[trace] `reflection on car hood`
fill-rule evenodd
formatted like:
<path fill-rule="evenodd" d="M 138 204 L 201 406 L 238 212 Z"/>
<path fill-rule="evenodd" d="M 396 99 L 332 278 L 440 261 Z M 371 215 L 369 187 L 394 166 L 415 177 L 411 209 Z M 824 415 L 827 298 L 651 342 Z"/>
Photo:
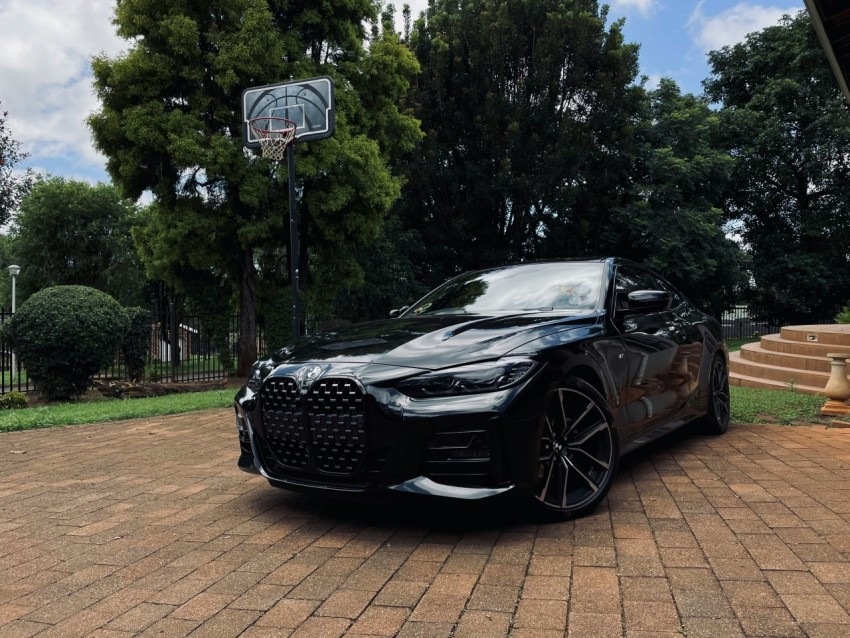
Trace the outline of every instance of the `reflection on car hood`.
<path fill-rule="evenodd" d="M 368 363 L 426 369 L 436 369 L 481 360 L 498 358 L 527 343 L 541 337 L 577 326 L 595 323 L 600 313 L 584 311 L 580 314 L 533 312 L 502 316 L 458 315 L 424 316 L 382 320 L 354 325 L 338 330 L 306 337 L 272 355 L 272 364 L 307 362 Z"/>

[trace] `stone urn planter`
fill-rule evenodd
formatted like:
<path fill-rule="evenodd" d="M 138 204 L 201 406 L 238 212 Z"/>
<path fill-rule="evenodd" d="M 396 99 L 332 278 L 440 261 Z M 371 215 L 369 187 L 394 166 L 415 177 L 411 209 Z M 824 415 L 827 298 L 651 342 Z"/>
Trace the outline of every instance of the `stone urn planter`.
<path fill-rule="evenodd" d="M 850 397 L 850 382 L 848 382 L 846 361 L 850 358 L 850 353 L 828 353 L 827 356 L 832 360 L 830 377 L 824 389 L 824 393 L 828 400 L 821 410 L 821 414 L 825 416 L 841 416 L 850 414 L 850 406 L 847 402 Z"/>

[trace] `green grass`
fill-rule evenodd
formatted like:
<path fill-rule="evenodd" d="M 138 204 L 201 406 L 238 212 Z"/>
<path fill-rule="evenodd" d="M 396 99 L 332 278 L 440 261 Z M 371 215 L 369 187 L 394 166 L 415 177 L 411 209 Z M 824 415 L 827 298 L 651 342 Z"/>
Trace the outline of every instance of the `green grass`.
<path fill-rule="evenodd" d="M 55 404 L 15 410 L 0 411 L 0 431 L 24 430 L 45 427 L 91 423 L 150 417 L 231 406 L 235 392 L 234 388 L 210 391 L 184 393 L 152 398 L 128 399 L 110 399 L 99 401 Z M 820 396 L 795 393 L 788 390 L 772 390 L 732 386 L 731 390 L 731 418 L 734 423 L 766 423 L 783 424 L 823 422 L 818 412 L 826 399 Z"/>
<path fill-rule="evenodd" d="M 222 371 L 222 366 L 217 356 L 205 357 L 195 356 L 180 361 L 177 370 L 178 379 L 181 375 L 200 374 Z M 154 381 L 159 381 L 163 379 L 169 380 L 172 373 L 170 362 L 156 361 L 145 365 L 145 378 Z M 12 383 L 10 370 L 0 371 L 0 378 L 5 388 L 17 387 L 18 383 L 25 386 L 28 382 L 26 370 L 22 369 L 19 376 Z M 124 379 L 125 375 L 125 365 L 109 365 L 100 371 L 100 377 L 105 379 L 110 378 Z"/>
<path fill-rule="evenodd" d="M 180 361 L 177 371 L 178 375 L 192 373 L 217 372 L 223 369 L 218 357 L 194 357 Z M 147 378 L 156 379 L 170 377 L 171 373 L 171 362 L 157 361 L 146 366 L 146 374 Z"/>
<path fill-rule="evenodd" d="M 740 350 L 741 346 L 748 343 L 758 342 L 760 339 L 760 337 L 756 336 L 755 337 L 736 339 L 727 339 L 726 342 L 728 350 L 731 352 Z"/>
<path fill-rule="evenodd" d="M 217 356 L 210 357 L 193 357 L 181 360 L 177 369 L 178 379 L 181 375 L 200 374 L 224 371 Z M 171 363 L 164 361 L 155 361 L 145 366 L 145 378 L 154 382 L 170 379 L 172 372 Z M 126 376 L 124 364 L 120 365 L 109 365 L 100 371 L 101 378 L 115 378 L 122 379 Z"/>
<path fill-rule="evenodd" d="M 803 422 L 808 423 L 819 422 L 821 418 L 819 412 L 826 399 L 822 396 L 797 393 L 787 390 L 775 390 L 734 386 L 730 388 L 731 394 L 731 417 L 733 422 L 742 423 L 758 423 L 791 424 L 795 422 Z"/>
<path fill-rule="evenodd" d="M 0 379 L 2 379 L 3 387 L 8 388 L 13 387 L 17 387 L 19 382 L 22 386 L 27 384 L 27 374 L 25 369 L 22 369 L 20 374 L 16 374 L 14 380 L 12 379 L 11 371 L 7 370 L 0 372 Z"/>
<path fill-rule="evenodd" d="M 53 404 L 49 405 L 0 412 L 0 431 L 24 430 L 45 427 L 91 423 L 129 419 L 142 418 L 216 408 L 226 407 L 232 404 L 235 392 L 232 388 L 201 392 L 190 392 L 151 398 L 125 399 L 109 399 L 101 401 Z"/>

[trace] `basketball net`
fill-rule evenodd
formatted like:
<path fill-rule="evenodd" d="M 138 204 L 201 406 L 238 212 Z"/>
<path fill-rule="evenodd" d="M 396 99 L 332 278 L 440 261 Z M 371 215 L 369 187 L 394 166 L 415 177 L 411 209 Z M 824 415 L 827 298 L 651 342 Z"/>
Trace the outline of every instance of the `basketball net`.
<path fill-rule="evenodd" d="M 285 118 L 277 117 L 258 117 L 249 121 L 249 126 L 258 140 L 263 158 L 276 162 L 282 161 L 285 156 L 287 147 L 294 140 L 297 127 L 296 123 Z"/>

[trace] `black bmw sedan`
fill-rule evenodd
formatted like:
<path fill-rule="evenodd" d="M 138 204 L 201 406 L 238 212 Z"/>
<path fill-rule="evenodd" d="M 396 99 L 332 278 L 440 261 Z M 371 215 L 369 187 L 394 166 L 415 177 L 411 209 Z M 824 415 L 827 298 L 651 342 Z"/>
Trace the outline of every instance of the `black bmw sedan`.
<path fill-rule="evenodd" d="M 607 259 L 527 263 L 467 273 L 454 278 L 391 318 L 306 337 L 257 362 L 235 402 L 241 469 L 261 474 L 274 486 L 345 496 L 412 493 L 457 499 L 487 499 L 510 492 L 526 497 L 549 514 L 569 518 L 589 512 L 603 499 L 617 471 L 620 456 L 673 429 L 695 421 L 714 434 L 726 431 L 729 421 L 727 354 L 718 322 L 696 308 L 660 276 L 630 261 Z"/>

